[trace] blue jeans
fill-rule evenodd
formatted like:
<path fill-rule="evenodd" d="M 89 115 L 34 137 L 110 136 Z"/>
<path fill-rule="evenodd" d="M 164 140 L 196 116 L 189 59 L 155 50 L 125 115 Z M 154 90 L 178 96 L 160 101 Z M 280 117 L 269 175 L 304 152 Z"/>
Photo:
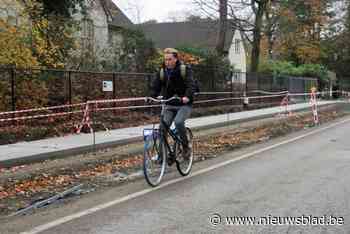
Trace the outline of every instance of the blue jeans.
<path fill-rule="evenodd" d="M 163 121 L 170 127 L 173 121 L 181 139 L 183 143 L 184 148 L 188 147 L 188 141 L 187 137 L 185 124 L 185 120 L 190 117 L 192 110 L 192 106 L 187 105 L 181 106 L 176 106 L 166 105 L 166 106 L 162 114 L 163 114 Z"/>

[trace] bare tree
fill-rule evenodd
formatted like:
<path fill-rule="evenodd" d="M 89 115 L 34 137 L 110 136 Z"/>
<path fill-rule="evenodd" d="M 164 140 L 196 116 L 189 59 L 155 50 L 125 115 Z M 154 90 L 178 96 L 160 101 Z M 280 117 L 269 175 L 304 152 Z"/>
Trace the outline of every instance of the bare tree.
<path fill-rule="evenodd" d="M 260 44 L 262 35 L 263 17 L 266 10 L 266 7 L 269 0 L 261 0 L 259 1 L 256 0 L 251 2 L 255 2 L 251 4 L 255 17 L 253 32 L 252 54 L 251 66 L 251 70 L 252 72 L 256 72 L 258 71 L 260 52 Z"/>
<path fill-rule="evenodd" d="M 245 39 L 250 42 L 252 47 L 251 56 L 251 71 L 255 73 L 258 69 L 260 52 L 260 44 L 262 36 L 264 21 L 264 15 L 266 15 L 266 11 L 269 9 L 271 0 L 228 0 L 227 4 L 229 21 L 233 29 L 239 30 L 244 33 Z M 220 3 L 218 0 L 193 0 L 194 2 L 204 15 L 213 19 L 218 19 L 218 11 Z"/>
<path fill-rule="evenodd" d="M 137 24 L 140 24 L 142 21 L 142 10 L 144 7 L 140 1 L 137 1 L 133 0 L 128 2 L 128 8 L 127 6 L 126 11 L 130 13 Z"/>
<path fill-rule="evenodd" d="M 277 1 L 270 1 L 268 2 L 269 6 L 266 8 L 265 15 L 265 19 L 266 21 L 263 32 L 264 31 L 267 38 L 268 46 L 268 57 L 269 59 L 273 59 L 273 50 L 274 44 L 276 37 L 276 33 L 278 29 L 278 23 L 281 17 L 279 13 L 279 6 Z"/>
<path fill-rule="evenodd" d="M 226 36 L 227 26 L 227 0 L 219 0 L 219 16 L 220 14 L 219 21 L 219 28 L 216 45 L 216 50 L 219 55 L 223 55 L 224 53 L 225 40 Z"/>

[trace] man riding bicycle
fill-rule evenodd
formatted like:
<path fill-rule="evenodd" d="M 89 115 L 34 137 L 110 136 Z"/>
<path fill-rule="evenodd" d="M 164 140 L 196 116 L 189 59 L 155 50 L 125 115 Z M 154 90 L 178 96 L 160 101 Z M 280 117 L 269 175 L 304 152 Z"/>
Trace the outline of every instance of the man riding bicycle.
<path fill-rule="evenodd" d="M 185 124 L 185 120 L 190 117 L 192 109 L 193 97 L 195 90 L 194 81 L 192 75 L 191 67 L 182 65 L 178 57 L 178 51 L 172 48 L 164 49 L 164 62 L 157 76 L 152 85 L 151 96 L 155 98 L 161 95 L 164 99 L 168 99 L 174 96 L 179 96 L 182 101 L 173 100 L 166 104 L 164 111 L 164 122 L 169 128 L 173 121 L 181 139 L 183 146 L 183 157 L 187 158 L 191 155 L 191 150 L 189 146 L 189 142 L 187 138 Z"/>

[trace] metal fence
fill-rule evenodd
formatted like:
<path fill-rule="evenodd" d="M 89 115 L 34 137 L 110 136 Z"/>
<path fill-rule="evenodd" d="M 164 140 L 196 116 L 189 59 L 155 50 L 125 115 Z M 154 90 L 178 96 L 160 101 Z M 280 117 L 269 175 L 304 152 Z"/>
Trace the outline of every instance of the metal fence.
<path fill-rule="evenodd" d="M 28 69 L 0 68 L 0 93 L 1 97 L 0 106 L 0 112 L 34 108 L 45 106 L 49 106 L 78 103 L 90 100 L 146 96 L 149 94 L 150 85 L 156 74 L 146 73 L 115 73 L 87 72 L 67 70 L 37 69 Z M 270 75 L 266 75 L 247 73 L 230 73 L 213 68 L 209 68 L 197 66 L 193 68 L 194 74 L 194 78 L 199 81 L 201 92 L 225 92 L 232 93 L 224 96 L 231 97 L 241 97 L 245 91 L 247 95 L 253 95 L 252 91 L 261 90 L 271 92 L 275 92 L 287 90 L 294 93 L 300 93 L 309 92 L 311 86 L 317 86 L 317 80 L 310 78 L 288 77 L 274 77 Z M 112 91 L 108 92 L 103 92 L 103 86 L 106 82 L 112 85 Z M 213 95 L 201 95 L 196 99 L 200 100 L 215 98 Z M 243 102 L 239 100 L 227 102 L 232 105 L 239 105 Z"/>
<path fill-rule="evenodd" d="M 287 91 L 294 93 L 309 93 L 312 86 L 313 87 L 318 87 L 318 80 L 314 78 L 299 77 L 281 76 L 275 76 L 263 74 L 246 73 L 247 84 L 247 88 L 246 88 L 248 92 L 254 90 L 264 90 L 272 92 Z"/>
<path fill-rule="evenodd" d="M 156 74 L 144 73 L 107 73 L 72 71 L 33 69 L 0 68 L 0 112 L 1 116 L 0 127 L 0 144 L 8 144 L 23 140 L 28 141 L 75 133 L 83 125 L 82 132 L 89 132 L 88 126 L 84 124 L 86 107 L 89 106 L 83 103 L 90 100 L 115 99 L 126 98 L 148 96 L 151 84 Z M 269 106 L 275 106 L 280 104 L 284 94 L 268 98 L 259 96 L 264 94 L 255 91 L 260 90 L 271 92 L 282 91 L 290 89 L 294 92 L 307 91 L 310 80 L 295 78 L 284 78 L 275 80 L 271 77 L 254 74 L 236 73 L 228 73 L 212 68 L 194 67 L 194 78 L 199 81 L 201 94 L 196 96 L 192 117 L 230 113 L 240 111 L 244 108 L 253 109 Z M 145 105 L 144 100 L 138 99 L 138 101 L 104 102 L 90 106 L 90 118 L 94 130 L 115 129 L 142 125 L 146 123 L 159 123 L 159 116 L 160 110 L 159 106 L 153 106 Z M 258 97 L 250 99 L 248 107 L 243 105 L 243 94 Z M 103 91 L 104 81 L 108 89 L 113 91 Z M 32 110 L 27 109 L 50 106 L 49 107 Z M 248 82 L 244 83 L 245 78 Z"/>
<path fill-rule="evenodd" d="M 59 70 L 27 69 L 0 68 L 0 93 L 2 97 L 0 104 L 0 112 L 9 111 L 47 106 L 51 106 L 84 102 L 88 100 L 105 99 L 128 97 L 143 96 L 148 93 L 149 87 L 153 74 L 141 73 L 105 73 L 91 72 L 71 71 Z M 113 86 L 111 92 L 103 92 L 103 81 L 110 81 Z"/>
<path fill-rule="evenodd" d="M 339 77 L 338 79 L 338 83 L 335 88 L 338 89 L 346 91 L 350 91 L 350 77 Z"/>

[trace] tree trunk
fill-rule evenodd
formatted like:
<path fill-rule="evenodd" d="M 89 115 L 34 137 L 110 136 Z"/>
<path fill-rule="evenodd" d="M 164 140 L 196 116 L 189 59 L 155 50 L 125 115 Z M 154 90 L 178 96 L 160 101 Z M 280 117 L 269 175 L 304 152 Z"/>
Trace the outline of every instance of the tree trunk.
<path fill-rule="evenodd" d="M 219 31 L 217 37 L 216 46 L 216 50 L 219 55 L 223 55 L 224 54 L 225 40 L 227 28 L 227 0 L 220 0 L 219 7 L 220 18 L 219 25 Z"/>
<path fill-rule="evenodd" d="M 270 12 L 271 8 L 269 7 L 265 12 L 265 18 L 267 22 L 266 30 L 265 34 L 267 38 L 268 46 L 268 59 L 271 60 L 273 59 L 273 52 L 274 40 L 273 36 L 274 32 L 273 26 L 274 28 L 273 20 L 270 14 Z"/>
<path fill-rule="evenodd" d="M 253 40 L 251 62 L 251 72 L 256 72 L 258 71 L 260 52 L 261 32 L 261 31 L 263 20 L 263 16 L 266 9 L 266 5 L 267 1 L 263 0 L 259 2 L 256 15 L 255 20 L 253 35 Z"/>

